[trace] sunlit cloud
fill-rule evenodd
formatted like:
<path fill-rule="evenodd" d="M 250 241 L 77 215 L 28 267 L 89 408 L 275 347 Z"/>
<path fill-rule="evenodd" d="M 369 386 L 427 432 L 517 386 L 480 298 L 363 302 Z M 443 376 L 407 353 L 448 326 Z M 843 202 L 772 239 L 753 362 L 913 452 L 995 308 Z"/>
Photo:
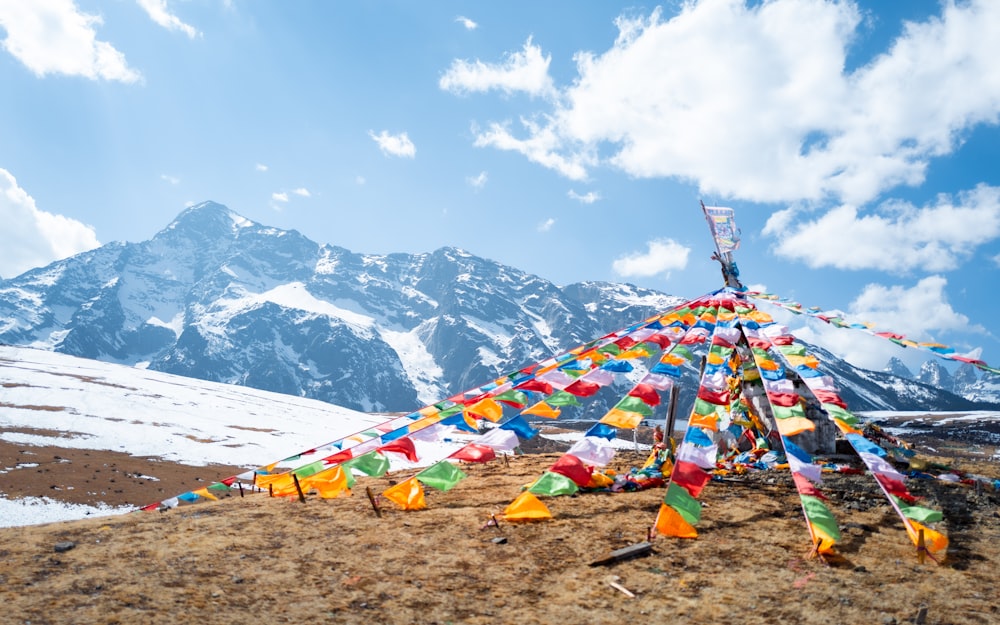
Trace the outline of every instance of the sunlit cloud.
<path fill-rule="evenodd" d="M 479 26 L 476 22 L 466 17 L 462 16 L 455 17 L 455 21 L 459 23 L 468 30 L 474 30 Z"/>
<path fill-rule="evenodd" d="M 532 44 L 530 37 L 521 51 L 510 53 L 502 63 L 485 63 L 479 60 L 472 62 L 461 60 L 455 60 L 439 81 L 439 88 L 457 94 L 498 90 L 508 93 L 523 92 L 536 96 L 547 96 L 555 94 L 553 84 L 548 72 L 552 56 L 543 56 L 541 48 Z"/>
<path fill-rule="evenodd" d="M 593 204 L 602 198 L 598 193 L 592 191 L 581 195 L 572 190 L 570 190 L 567 195 L 570 198 L 584 204 Z"/>
<path fill-rule="evenodd" d="M 394 135 L 390 134 L 386 129 L 376 135 L 373 131 L 369 131 L 369 136 L 376 142 L 380 149 L 385 155 L 409 158 L 414 158 L 416 151 L 415 146 L 408 136 L 406 132 Z"/>
<path fill-rule="evenodd" d="M 15 177 L 6 170 L 0 167 L 0 220 L 5 225 L 0 230 L 0 247 L 4 250 L 0 257 L 0 276 L 10 278 L 29 270 L 100 246 L 94 228 L 71 218 L 38 209 L 33 198 L 17 184 Z"/>
<path fill-rule="evenodd" d="M 196 29 L 180 20 L 178 17 L 170 12 L 167 5 L 167 0 L 137 0 L 139 5 L 155 23 L 163 27 L 168 30 L 181 32 L 185 34 L 190 38 L 194 38 L 200 34 Z"/>
<path fill-rule="evenodd" d="M 161 174 L 160 178 L 165 181 L 172 185 L 177 185 L 180 183 L 180 179 L 174 176 L 166 174 Z"/>
<path fill-rule="evenodd" d="M 289 199 L 287 192 L 274 192 L 271 196 L 271 200 L 275 202 L 288 203 Z"/>
<path fill-rule="evenodd" d="M 537 232 L 547 232 L 551 230 L 554 225 L 556 221 L 554 218 L 548 218 L 542 222 L 541 221 L 537 227 Z"/>
<path fill-rule="evenodd" d="M 2 42 L 3 48 L 39 77 L 54 74 L 133 83 L 142 81 L 141 74 L 129 67 L 124 55 L 108 42 L 97 40 L 95 27 L 103 24 L 102 17 L 81 12 L 72 0 L 0 1 L 0 27 L 8 35 Z"/>
<path fill-rule="evenodd" d="M 827 266 L 842 269 L 880 269 L 902 273 L 915 268 L 931 272 L 951 270 L 970 257 L 977 247 L 1000 237 L 1000 187 L 981 185 L 970 191 L 961 193 L 955 199 L 940 194 L 931 205 L 920 207 L 901 201 L 886 202 L 871 211 L 864 212 L 851 205 L 839 206 L 812 220 L 802 219 L 799 210 L 787 209 L 773 213 L 762 232 L 775 238 L 774 250 L 778 255 L 800 261 L 814 268 Z"/>
<path fill-rule="evenodd" d="M 617 18 L 618 38 L 603 52 L 579 51 L 574 55 L 577 73 L 561 87 L 553 87 L 548 72 L 550 61 L 531 40 L 499 64 L 454 60 L 439 85 L 454 94 L 489 91 L 551 93 L 541 106 L 524 105 L 517 127 L 505 120 L 488 121 L 476 135 L 475 144 L 518 153 L 573 180 L 585 180 L 589 169 L 600 166 L 616 168 L 636 178 L 671 178 L 695 182 L 702 194 L 760 202 L 834 201 L 859 206 L 898 186 L 921 184 L 931 160 L 954 152 L 971 129 L 1000 119 L 1000 40 L 993 31 L 1000 20 L 1000 3 L 982 0 L 942 4 L 941 14 L 921 23 L 905 22 L 898 38 L 864 65 L 848 69 L 847 56 L 856 46 L 864 16 L 856 3 L 821 0 L 775 0 L 751 3 L 721 0 L 677 3 L 678 13 L 667 19 L 659 8 L 644 16 Z"/>
<path fill-rule="evenodd" d="M 647 243 L 647 250 L 643 252 L 634 252 L 621 256 L 612 263 L 612 267 L 615 273 L 623 277 L 649 277 L 662 274 L 668 279 L 671 271 L 685 269 L 691 249 L 669 239 L 655 239 Z"/>
<path fill-rule="evenodd" d="M 264 164 L 258 163 L 255 166 L 255 170 L 259 172 L 264 172 L 268 171 L 268 166 Z"/>
<path fill-rule="evenodd" d="M 302 187 L 299 188 L 295 189 L 291 192 L 296 195 L 307 198 L 312 196 L 308 189 Z"/>

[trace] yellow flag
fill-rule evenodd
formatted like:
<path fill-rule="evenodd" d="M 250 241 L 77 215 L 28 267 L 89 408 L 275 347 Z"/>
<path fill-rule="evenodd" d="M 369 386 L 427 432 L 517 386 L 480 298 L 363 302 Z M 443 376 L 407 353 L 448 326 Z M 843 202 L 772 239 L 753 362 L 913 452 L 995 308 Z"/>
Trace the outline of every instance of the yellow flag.
<path fill-rule="evenodd" d="M 908 534 L 915 546 L 919 544 L 919 532 L 923 529 L 925 546 L 928 551 L 932 553 L 940 552 L 947 549 L 949 542 L 947 537 L 942 534 L 923 525 L 916 521 L 907 519 L 905 523 Z"/>
<path fill-rule="evenodd" d="M 550 511 L 534 494 L 528 491 L 524 491 L 504 510 L 503 515 L 506 521 L 519 521 L 542 520 L 552 518 Z"/>
<path fill-rule="evenodd" d="M 611 408 L 600 421 L 600 423 L 623 429 L 633 429 L 637 427 L 645 417 L 641 414 L 622 410 L 617 408 Z"/>

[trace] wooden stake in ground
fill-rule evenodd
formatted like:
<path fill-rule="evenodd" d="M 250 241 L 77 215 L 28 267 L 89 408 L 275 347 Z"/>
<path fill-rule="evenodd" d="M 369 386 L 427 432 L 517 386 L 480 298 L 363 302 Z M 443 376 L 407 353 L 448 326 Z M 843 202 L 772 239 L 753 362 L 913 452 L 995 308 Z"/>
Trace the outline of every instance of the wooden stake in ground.
<path fill-rule="evenodd" d="M 292 474 L 294 484 L 295 486 L 301 503 L 305 503 L 306 499 L 300 485 L 296 474 Z"/>
<path fill-rule="evenodd" d="M 380 508 L 373 492 L 370 486 L 366 486 L 366 493 L 375 513 L 378 518 L 382 518 L 382 516 Z"/>

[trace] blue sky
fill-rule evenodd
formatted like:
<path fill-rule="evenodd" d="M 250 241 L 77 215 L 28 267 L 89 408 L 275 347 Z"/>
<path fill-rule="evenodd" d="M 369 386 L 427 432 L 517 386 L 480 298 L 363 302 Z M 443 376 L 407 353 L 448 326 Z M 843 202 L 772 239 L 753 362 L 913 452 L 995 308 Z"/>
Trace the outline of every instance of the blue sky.
<path fill-rule="evenodd" d="M 995 319 L 1000 254 L 1000 3 L 988 0 L 953 3 L 711 0 L 627 6 L 609 2 L 284 2 L 257 0 L 0 0 L 0 219 L 0 276 L 7 277 L 107 242 L 148 240 L 188 205 L 213 199 L 254 220 L 360 253 L 425 252 L 452 245 L 564 284 L 587 280 L 624 281 L 692 298 L 722 285 L 699 202 L 735 208 L 743 242 L 736 256 L 745 283 L 924 341 L 939 341 L 996 365 L 1000 358 Z M 865 366 L 881 368 L 892 354 L 917 367 L 928 355 L 844 330 L 809 325 L 793 317 L 790 327 Z"/>

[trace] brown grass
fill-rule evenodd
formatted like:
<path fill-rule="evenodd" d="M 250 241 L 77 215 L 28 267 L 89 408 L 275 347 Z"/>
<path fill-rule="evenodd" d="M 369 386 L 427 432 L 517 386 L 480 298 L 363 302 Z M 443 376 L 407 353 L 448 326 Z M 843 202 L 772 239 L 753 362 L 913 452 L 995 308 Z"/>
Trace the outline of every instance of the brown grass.
<path fill-rule="evenodd" d="M 588 566 L 612 550 L 645 540 L 664 490 L 619 494 L 598 493 L 544 499 L 556 518 L 544 522 L 483 528 L 491 514 L 496 514 L 558 456 L 544 453 L 462 468 L 471 476 L 446 494 L 427 488 L 428 510 L 407 513 L 385 501 L 383 519 L 376 518 L 364 493 L 365 485 L 378 492 L 405 475 L 360 480 L 353 496 L 326 501 L 310 497 L 306 503 L 256 494 L 187 506 L 176 510 L 0 530 L 0 589 L 5 603 L 0 623 L 67 623 L 565 623 L 806 623 L 912 623 L 924 606 L 924 623 L 983 624 L 1000 622 L 996 596 L 1000 526 L 997 492 L 938 481 L 911 480 L 911 490 L 944 511 L 952 548 L 945 564 L 920 563 L 901 525 L 869 476 L 831 475 L 824 486 L 844 534 L 839 557 L 827 563 L 808 557 L 808 535 L 788 473 L 757 473 L 738 480 L 710 483 L 703 494 L 704 511 L 698 540 L 655 539 L 655 554 L 605 567 Z M 962 468 L 994 477 L 1000 475 L 996 463 L 965 463 Z M 640 459 L 624 451 L 615 459 L 620 470 Z M 52 550 L 58 541 L 73 541 L 77 547 L 62 554 Z M 613 580 L 636 595 L 632 599 L 610 585 Z"/>

